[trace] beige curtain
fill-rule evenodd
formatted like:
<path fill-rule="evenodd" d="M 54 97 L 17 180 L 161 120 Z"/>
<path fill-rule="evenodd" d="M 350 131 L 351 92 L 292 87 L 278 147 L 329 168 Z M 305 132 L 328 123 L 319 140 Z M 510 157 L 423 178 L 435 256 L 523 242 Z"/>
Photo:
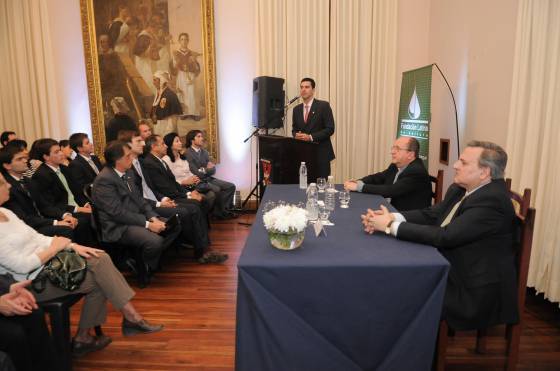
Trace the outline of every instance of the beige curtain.
<path fill-rule="evenodd" d="M 396 58 L 397 2 L 390 0 L 315 0 L 306 1 L 285 0 L 256 0 L 256 13 L 257 75 L 266 75 L 286 78 L 286 96 L 291 98 L 299 93 L 299 81 L 306 76 L 313 77 L 317 81 L 316 98 L 330 101 L 335 117 L 336 131 L 332 139 L 337 158 L 333 165 L 333 173 L 338 183 L 349 177 L 363 176 L 387 166 L 389 158 L 389 146 L 394 137 L 396 124 Z M 287 135 L 291 134 L 291 109 L 287 121 Z"/>
<path fill-rule="evenodd" d="M 53 70 L 51 50 L 51 43 L 49 37 L 46 2 L 41 0 L 5 0 L 0 3 L 0 68 L 3 77 L 0 86 L 0 130 L 13 130 L 21 137 L 30 142 L 47 134 L 58 138 L 60 132 L 57 124 L 57 102 L 55 94 L 56 90 L 53 78 Z"/>
<path fill-rule="evenodd" d="M 397 1 L 373 0 L 333 0 L 331 4 L 331 44 L 333 52 L 331 56 L 331 101 L 337 125 L 334 142 L 337 158 L 335 165 L 336 180 L 340 182 L 349 178 L 358 178 L 386 168 L 390 161 L 390 147 L 396 133 L 397 108 L 396 93 L 397 17 Z"/>
<path fill-rule="evenodd" d="M 560 302 L 560 230 L 558 226 L 560 219 L 560 176 L 557 147 L 560 142 L 560 126 L 558 120 L 560 113 L 560 2 L 556 0 L 520 0 L 519 7 L 517 32 L 507 147 L 509 156 L 508 175 L 513 181 L 513 188 L 520 191 L 527 186 L 533 190 L 532 203 L 536 208 L 537 212 L 528 282 L 528 286 L 534 287 L 552 301 Z"/>

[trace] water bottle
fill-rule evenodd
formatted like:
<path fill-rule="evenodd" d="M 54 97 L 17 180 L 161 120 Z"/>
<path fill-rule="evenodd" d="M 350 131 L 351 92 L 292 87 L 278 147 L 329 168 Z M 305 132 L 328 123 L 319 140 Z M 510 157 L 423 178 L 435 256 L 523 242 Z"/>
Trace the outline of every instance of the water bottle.
<path fill-rule="evenodd" d="M 325 202 L 325 208 L 330 211 L 334 211 L 335 207 L 335 192 L 334 188 L 330 188 L 325 190 L 325 199 L 324 204 Z"/>
<path fill-rule="evenodd" d="M 299 188 L 302 189 L 307 189 L 307 170 L 305 162 L 301 162 L 300 168 L 299 171 Z"/>
<path fill-rule="evenodd" d="M 318 217 L 318 190 L 315 183 L 311 183 L 307 191 L 307 201 L 306 206 L 307 216 L 310 221 L 315 221 Z"/>

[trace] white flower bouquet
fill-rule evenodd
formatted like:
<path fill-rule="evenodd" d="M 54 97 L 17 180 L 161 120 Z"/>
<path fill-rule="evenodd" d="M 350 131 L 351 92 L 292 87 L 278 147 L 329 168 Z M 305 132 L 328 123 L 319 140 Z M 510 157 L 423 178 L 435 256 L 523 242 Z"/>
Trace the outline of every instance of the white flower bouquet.
<path fill-rule="evenodd" d="M 264 225 L 267 230 L 271 244 L 275 247 L 284 250 L 292 250 L 299 247 L 303 241 L 308 220 L 306 210 L 294 205 L 284 204 L 275 207 L 264 213 L 263 217 Z"/>

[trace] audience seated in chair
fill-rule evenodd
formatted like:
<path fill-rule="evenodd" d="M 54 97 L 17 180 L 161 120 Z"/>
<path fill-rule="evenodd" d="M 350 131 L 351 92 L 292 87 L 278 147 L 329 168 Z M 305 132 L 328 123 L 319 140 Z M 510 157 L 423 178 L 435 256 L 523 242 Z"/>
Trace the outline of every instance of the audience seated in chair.
<path fill-rule="evenodd" d="M 195 251 L 195 258 L 201 263 L 220 263 L 228 259 L 227 254 L 222 254 L 215 252 L 209 250 L 208 227 L 206 214 L 202 212 L 200 201 L 203 197 L 195 191 L 191 192 L 191 198 L 181 197 L 174 199 L 166 196 L 157 190 L 149 175 L 149 172 L 144 165 L 144 159 L 138 156 L 142 155 L 145 145 L 139 133 L 140 132 L 133 132 L 126 136 L 120 138 L 124 140 L 131 146 L 133 158 L 133 165 L 131 169 L 137 188 L 142 195 L 161 215 L 166 216 L 171 212 L 178 213 L 182 222 L 183 236 L 184 240 L 189 241 L 193 244 Z M 171 179 L 170 175 L 167 171 L 161 175 Z"/>
<path fill-rule="evenodd" d="M 164 250 L 173 244 L 180 233 L 180 227 L 166 231 L 166 224 L 145 200 L 140 196 L 138 192 L 134 192 L 135 185 L 128 172 L 132 165 L 132 156 L 131 151 L 126 143 L 116 141 L 109 144 L 105 151 L 105 157 L 107 165 L 96 178 L 93 184 L 92 199 L 99 216 L 100 226 L 105 242 L 111 242 L 140 249 L 148 274 L 146 278 L 158 268 L 161 255 Z M 142 287 L 150 282 L 141 282 Z"/>
<path fill-rule="evenodd" d="M 70 180 L 71 191 L 75 194 L 77 203 L 83 205 L 88 202 L 83 191 L 86 185 L 92 184 L 95 178 L 102 168 L 102 164 L 98 157 L 93 154 L 94 150 L 93 144 L 85 133 L 76 133 L 71 135 L 69 140 L 71 148 L 76 154 L 75 158 L 69 163 L 68 170 Z"/>
<path fill-rule="evenodd" d="M 48 138 L 41 139 L 34 143 L 36 156 L 43 161 L 43 162 L 35 172 L 30 182 L 30 187 L 31 195 L 37 206 L 40 212 L 43 216 L 59 220 L 64 219 L 71 220 L 74 226 L 74 235 L 77 242 L 90 245 L 96 245 L 96 240 L 94 234 L 91 228 L 91 207 L 87 204 L 79 204 L 70 188 L 68 177 L 68 168 L 62 164 L 64 156 L 57 141 Z"/>
<path fill-rule="evenodd" d="M 443 201 L 428 208 L 391 214 L 386 208 L 375 212 L 370 210 L 362 217 L 366 232 L 381 231 L 401 239 L 435 246 L 451 265 L 447 283 L 442 316 L 452 329 L 463 330 L 486 328 L 498 324 L 510 324 L 518 322 L 516 271 L 515 266 L 515 252 L 512 247 L 515 213 L 503 178 L 508 156 L 500 146 L 489 142 L 471 141 L 454 166 L 455 171 L 454 184 L 449 188 Z"/>
<path fill-rule="evenodd" d="M 31 281 L 24 281 L 17 283 L 8 275 L 0 275 L 0 350 L 8 353 L 17 371 L 33 371 L 37 370 L 58 371 L 57 362 L 53 345 L 45 320 L 44 312 L 37 306 L 34 296 L 25 288 Z"/>
<path fill-rule="evenodd" d="M 73 233 L 74 225 L 71 219 L 68 215 L 64 218 L 58 220 L 54 218 L 46 218 L 41 215 L 29 191 L 29 180 L 23 176 L 27 170 L 28 157 L 27 150 L 9 145 L 0 151 L 0 170 L 10 185 L 10 198 L 3 206 L 8 208 L 27 224 L 42 234 L 49 236 L 57 235 L 73 239 Z"/>
<path fill-rule="evenodd" d="M 73 351 L 80 355 L 101 349 L 108 345 L 112 341 L 107 336 L 95 337 L 91 335 L 90 330 L 105 323 L 107 312 L 106 300 L 110 301 L 115 308 L 123 313 L 122 331 L 124 335 L 130 335 L 160 331 L 162 326 L 150 325 L 136 310 L 130 301 L 134 295 L 133 290 L 129 287 L 121 273 L 115 268 L 109 256 L 101 250 L 80 245 L 64 237 L 48 237 L 40 234 L 28 226 L 9 210 L 4 208 L 0 208 L 0 233 L 3 239 L 0 249 L 0 274 L 10 273 L 17 282 L 35 278 L 43 265 L 63 249 L 71 249 L 87 259 L 87 273 L 85 279 L 77 289 L 71 293 L 84 293 L 86 297 L 83 306 L 76 336 L 73 340 Z M 71 294 L 53 284 L 46 279 L 44 291 L 39 292 L 33 288 L 30 289 L 38 303 Z M 0 205 L 4 204 L 9 198 L 9 184 L 0 174 Z"/>
<path fill-rule="evenodd" d="M 198 130 L 192 130 L 187 133 L 186 140 L 187 149 L 185 155 L 190 167 L 190 171 L 199 178 L 202 183 L 207 183 L 209 187 L 216 195 L 216 201 L 213 214 L 217 219 L 229 219 L 237 216 L 230 210 L 233 205 L 233 198 L 236 188 L 234 184 L 214 177 L 216 173 L 216 165 L 210 159 L 208 151 L 203 148 L 204 142 L 204 137 L 202 131 Z"/>
<path fill-rule="evenodd" d="M 419 143 L 415 138 L 409 137 L 401 137 L 396 140 L 391 148 L 392 164 L 385 170 L 365 177 L 359 180 L 349 180 L 344 183 L 344 187 L 348 190 L 366 193 L 376 194 L 386 198 L 398 211 L 403 211 L 427 207 L 431 204 L 431 199 L 432 195 L 430 177 L 422 161 L 418 156 L 419 150 Z"/>

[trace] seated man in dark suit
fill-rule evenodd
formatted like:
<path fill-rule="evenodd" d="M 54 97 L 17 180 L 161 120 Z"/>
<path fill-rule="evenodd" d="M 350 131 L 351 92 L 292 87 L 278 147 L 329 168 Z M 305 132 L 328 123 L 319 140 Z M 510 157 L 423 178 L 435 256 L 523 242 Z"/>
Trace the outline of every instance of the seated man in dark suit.
<path fill-rule="evenodd" d="M 391 148 L 392 164 L 385 170 L 365 177 L 359 180 L 349 180 L 344 183 L 345 189 L 352 191 L 375 194 L 385 197 L 397 210 L 402 211 L 427 207 L 431 205 L 432 191 L 429 175 L 423 164 L 422 160 L 418 158 L 419 144 L 415 138 L 409 137 L 399 137 Z"/>
<path fill-rule="evenodd" d="M 153 193 L 158 200 L 165 200 L 167 198 L 173 201 L 179 208 L 183 208 L 190 213 L 194 205 L 202 211 L 203 218 L 201 218 L 197 233 L 207 234 L 207 213 L 212 208 L 213 200 L 201 194 L 195 190 L 187 191 L 180 185 L 176 182 L 175 177 L 162 158 L 167 152 L 167 148 L 161 137 L 157 135 L 152 135 L 147 140 L 144 151 L 145 155 L 143 159 L 139 163 L 141 167 L 141 171 L 135 171 L 138 176 L 141 172 L 144 179 L 144 194 L 149 193 Z M 195 257 L 202 263 L 220 263 L 228 259 L 228 255 L 208 250 L 205 252 L 200 249 L 195 249 Z M 135 137 L 136 142 L 139 137 Z"/>
<path fill-rule="evenodd" d="M 87 204 L 79 204 L 69 186 L 67 167 L 61 164 L 64 160 L 64 156 L 57 141 L 48 138 L 38 140 L 34 144 L 35 152 L 37 159 L 44 162 L 37 169 L 31 178 L 30 187 L 31 195 L 42 215 L 49 218 L 71 220 L 75 228 L 74 233 L 75 238 L 78 243 L 88 246 L 95 246 L 97 243 L 91 228 L 91 207 Z"/>
<path fill-rule="evenodd" d="M 180 232 L 180 227 L 166 231 L 166 224 L 145 200 L 134 191 L 135 184 L 129 177 L 127 172 L 132 167 L 132 157 L 130 149 L 126 143 L 116 141 L 109 144 L 104 152 L 107 165 L 96 178 L 93 184 L 92 197 L 96 210 L 99 215 L 100 227 L 102 231 L 102 239 L 107 242 L 117 243 L 140 249 L 146 267 L 146 272 L 139 272 L 140 287 L 145 287 L 149 282 L 150 274 L 158 268 L 160 257 L 163 251 L 175 241 Z"/>
<path fill-rule="evenodd" d="M 515 213 L 503 178 L 508 156 L 500 146 L 489 142 L 471 141 L 454 166 L 455 170 L 454 184 L 449 188 L 442 202 L 428 208 L 392 214 L 384 207 L 379 211 L 369 211 L 362 218 L 366 232 L 381 231 L 401 239 L 435 246 L 451 265 L 444 299 L 443 316 L 451 328 L 460 330 L 479 329 L 499 324 L 510 324 L 518 321 L 515 257 L 513 242 Z"/>
<path fill-rule="evenodd" d="M 28 155 L 26 150 L 12 146 L 8 146 L 0 150 L 0 170 L 10 185 L 10 199 L 2 205 L 11 210 L 21 219 L 27 224 L 42 234 L 49 236 L 53 236 L 57 235 L 73 239 L 73 223 L 68 217 L 59 220 L 51 218 L 46 218 L 41 215 L 29 191 L 29 186 L 28 181 L 23 175 L 28 169 Z"/>
<path fill-rule="evenodd" d="M 229 210 L 233 205 L 233 198 L 236 188 L 234 184 L 214 177 L 216 170 L 215 164 L 210 161 L 209 154 L 207 150 L 203 148 L 204 140 L 202 131 L 198 130 L 191 130 L 186 134 L 187 149 L 185 154 L 191 171 L 194 175 L 198 176 L 200 180 L 207 183 L 209 187 L 216 195 L 216 203 L 213 214 L 217 219 L 229 219 L 234 218 L 237 216 Z"/>
<path fill-rule="evenodd" d="M 69 163 L 68 172 L 70 179 L 70 186 L 72 191 L 76 198 L 76 202 L 81 205 L 85 205 L 88 201 L 84 193 L 84 187 L 92 183 L 97 175 L 101 171 L 102 167 L 101 162 L 97 156 L 93 155 L 94 149 L 93 145 L 90 141 L 87 134 L 83 133 L 75 133 L 70 136 L 69 141 L 70 146 L 77 156 Z"/>
<path fill-rule="evenodd" d="M 54 347 L 45 320 L 44 312 L 38 308 L 34 297 L 25 287 L 31 281 L 24 281 L 17 283 L 8 275 L 0 275 L 0 351 L 6 352 L 10 357 L 18 371 L 51 370 L 58 370 Z"/>

